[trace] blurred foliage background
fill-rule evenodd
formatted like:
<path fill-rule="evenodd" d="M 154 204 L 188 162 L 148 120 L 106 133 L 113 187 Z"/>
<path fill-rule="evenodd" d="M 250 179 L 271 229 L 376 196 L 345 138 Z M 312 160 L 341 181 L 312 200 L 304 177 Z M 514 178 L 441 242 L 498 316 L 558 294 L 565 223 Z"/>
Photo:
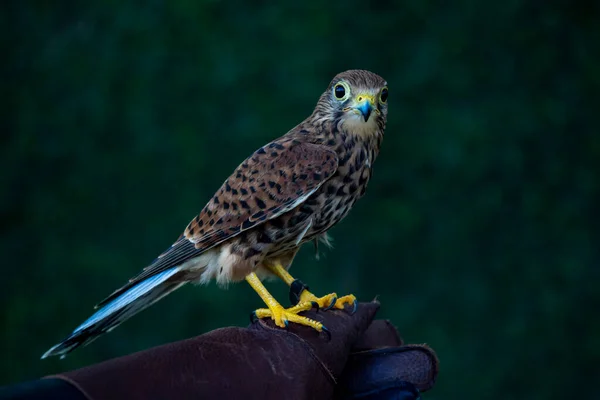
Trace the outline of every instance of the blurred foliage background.
<path fill-rule="evenodd" d="M 246 325 L 249 312 L 262 304 L 247 284 L 232 285 L 226 293 L 215 287 L 185 287 L 69 358 L 39 361 L 39 356 L 91 314 L 93 305 L 129 279 L 174 241 L 228 175 L 251 151 L 282 134 L 306 117 L 335 73 L 352 68 L 370 69 L 388 80 L 391 94 L 388 129 L 367 195 L 344 222 L 332 230 L 336 246 L 317 262 L 310 248 L 303 249 L 292 270 L 317 292 L 355 293 L 364 301 L 378 296 L 383 305 L 379 316 L 393 320 L 408 342 L 427 342 L 436 349 L 442 362 L 438 384 L 426 398 L 536 399 L 594 397 L 587 386 L 600 376 L 600 322 L 598 214 L 600 153 L 598 88 L 600 81 L 598 2 L 582 2 L 364 1 L 297 2 L 284 6 L 258 1 L 81 1 L 3 3 L 0 22 L 2 106 L 0 150 L 0 248 L 2 253 L 0 289 L 0 385 L 78 367 L 228 325 Z M 270 284 L 276 297 L 288 298 L 284 285 Z"/>

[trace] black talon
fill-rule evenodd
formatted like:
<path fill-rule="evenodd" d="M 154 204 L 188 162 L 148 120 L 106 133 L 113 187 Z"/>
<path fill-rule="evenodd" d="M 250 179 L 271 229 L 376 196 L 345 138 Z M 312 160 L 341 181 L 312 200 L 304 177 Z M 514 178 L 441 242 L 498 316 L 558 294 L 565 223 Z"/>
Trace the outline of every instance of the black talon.
<path fill-rule="evenodd" d="M 337 296 L 333 298 L 332 301 L 329 306 L 324 309 L 324 311 L 327 311 L 331 309 L 335 306 L 336 303 L 338 298 L 337 297 Z"/>
<path fill-rule="evenodd" d="M 301 281 L 299 279 L 295 279 L 291 284 L 290 286 L 289 297 L 290 302 L 293 306 L 298 304 L 300 300 L 301 293 L 305 290 L 309 290 L 309 287 Z"/>
<path fill-rule="evenodd" d="M 316 312 L 318 312 L 320 308 L 318 303 L 314 301 L 312 301 L 311 304 L 313 308 L 316 308 Z"/>
<path fill-rule="evenodd" d="M 353 305 L 353 309 L 351 313 L 351 315 L 354 315 L 355 314 L 357 310 L 358 304 L 357 300 L 354 300 Z"/>
<path fill-rule="evenodd" d="M 285 328 L 288 328 L 289 322 L 287 319 L 285 321 L 284 319 Z"/>
<path fill-rule="evenodd" d="M 250 321 L 252 324 L 256 322 L 257 320 L 258 322 L 258 317 L 256 315 L 256 311 L 252 311 L 250 314 Z"/>
<path fill-rule="evenodd" d="M 322 331 L 320 332 L 324 332 L 327 336 L 327 341 L 331 341 L 332 336 L 330 331 L 323 325 L 322 327 Z"/>

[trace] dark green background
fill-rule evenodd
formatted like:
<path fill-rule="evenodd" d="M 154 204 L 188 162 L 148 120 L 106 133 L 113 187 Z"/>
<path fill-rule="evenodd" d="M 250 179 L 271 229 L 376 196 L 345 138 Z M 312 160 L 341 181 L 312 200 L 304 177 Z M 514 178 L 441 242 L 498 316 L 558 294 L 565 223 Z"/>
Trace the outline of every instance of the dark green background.
<path fill-rule="evenodd" d="M 228 325 L 243 325 L 260 300 L 245 283 L 227 289 L 187 286 L 65 360 L 39 360 L 40 355 L 91 314 L 93 305 L 122 284 L 171 244 L 238 163 L 256 148 L 287 131 L 311 112 L 316 100 L 336 73 L 352 68 L 370 69 L 387 79 L 390 89 L 388 128 L 369 191 L 346 220 L 332 230 L 336 246 L 317 262 L 305 248 L 291 270 L 318 292 L 354 293 L 363 301 L 378 296 L 383 306 L 379 316 L 392 319 L 409 342 L 428 342 L 442 359 L 439 380 L 428 399 L 539 399 L 588 398 L 586 388 L 600 377 L 599 212 L 600 139 L 598 134 L 600 70 L 597 2 L 454 1 L 340 1 L 304 3 L 288 7 L 242 1 L 152 1 L 5 2 L 0 19 L 2 102 L 0 166 L 1 176 L 0 385 L 78 367 Z M 275 296 L 287 298 L 284 285 L 271 284 Z"/>

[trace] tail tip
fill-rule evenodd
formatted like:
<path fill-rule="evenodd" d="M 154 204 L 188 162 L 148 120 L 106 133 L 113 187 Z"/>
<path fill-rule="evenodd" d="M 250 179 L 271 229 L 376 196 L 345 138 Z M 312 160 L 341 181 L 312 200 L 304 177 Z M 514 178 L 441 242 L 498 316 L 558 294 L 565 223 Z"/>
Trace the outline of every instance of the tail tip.
<path fill-rule="evenodd" d="M 52 347 L 41 356 L 40 359 L 45 359 L 52 356 L 60 356 L 60 360 L 65 358 L 67 353 L 68 353 L 77 346 L 76 344 L 72 344 L 67 346 L 65 346 L 66 342 L 62 342 Z"/>
<path fill-rule="evenodd" d="M 54 346 L 43 354 L 40 358 L 42 360 L 54 355 L 56 355 L 53 352 L 56 346 Z"/>

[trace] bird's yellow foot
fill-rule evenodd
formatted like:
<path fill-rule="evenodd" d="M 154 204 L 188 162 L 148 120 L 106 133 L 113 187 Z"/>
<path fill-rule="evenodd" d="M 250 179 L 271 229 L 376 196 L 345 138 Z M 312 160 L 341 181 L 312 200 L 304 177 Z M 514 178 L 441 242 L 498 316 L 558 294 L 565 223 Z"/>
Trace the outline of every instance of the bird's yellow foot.
<path fill-rule="evenodd" d="M 338 298 L 335 305 L 335 308 L 341 309 L 345 309 L 344 308 L 346 304 L 351 305 L 353 306 L 352 315 L 356 312 L 358 304 L 357 300 L 355 296 L 351 294 L 350 294 Z"/>
<path fill-rule="evenodd" d="M 334 308 L 343 310 L 346 304 L 350 304 L 353 305 L 353 309 L 352 313 L 356 312 L 357 305 L 357 301 L 355 295 L 348 295 L 341 297 L 337 297 L 336 293 L 332 293 L 322 297 L 318 298 L 313 294 L 307 290 L 303 290 L 300 296 L 300 303 L 306 302 L 310 302 L 315 306 L 321 309 L 328 310 Z"/>
<path fill-rule="evenodd" d="M 299 299 L 300 303 L 306 302 L 310 302 L 316 308 L 328 310 L 332 308 L 336 305 L 338 298 L 336 293 L 331 293 L 319 298 L 307 290 L 303 290 L 301 294 Z"/>
<path fill-rule="evenodd" d="M 328 332 L 328 330 L 319 322 L 303 316 L 298 315 L 299 312 L 310 310 L 313 305 L 309 302 L 303 302 L 287 309 L 278 304 L 268 308 L 257 309 L 253 313 L 253 317 L 260 319 L 269 317 L 274 321 L 276 325 L 283 328 L 287 327 L 289 322 L 311 327 L 319 332 Z"/>

